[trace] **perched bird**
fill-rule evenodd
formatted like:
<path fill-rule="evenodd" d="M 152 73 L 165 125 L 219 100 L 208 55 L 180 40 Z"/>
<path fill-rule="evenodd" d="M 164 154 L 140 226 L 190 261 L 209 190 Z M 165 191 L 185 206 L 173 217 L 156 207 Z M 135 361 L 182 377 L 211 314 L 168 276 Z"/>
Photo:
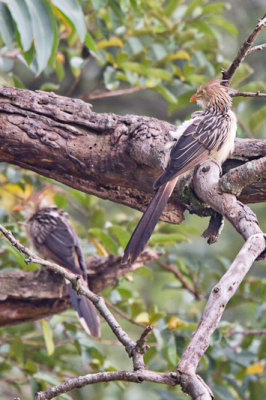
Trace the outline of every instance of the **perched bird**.
<path fill-rule="evenodd" d="M 173 145 L 171 149 L 168 164 L 165 170 L 154 183 L 155 194 L 150 204 L 145 212 L 131 237 L 124 252 L 122 263 L 132 263 L 143 250 L 151 235 L 173 191 L 179 176 L 190 171 L 195 167 L 207 160 L 215 160 L 220 166 L 227 158 L 233 152 L 237 126 L 236 117 L 231 108 L 232 104 L 231 97 L 229 93 L 231 89 L 223 85 L 219 79 L 214 79 L 199 87 L 196 93 L 190 98 L 190 102 L 196 101 L 198 105 L 202 107 L 204 111 L 199 111 L 192 114 L 191 118 L 179 126 L 176 131 L 170 132 L 177 141 Z"/>
<path fill-rule="evenodd" d="M 26 204 L 16 206 L 14 210 L 19 211 L 23 208 L 22 213 L 27 217 L 26 224 L 26 230 L 33 245 L 41 256 L 56 263 L 70 271 L 77 274 L 82 275 L 83 279 L 87 282 L 87 277 L 85 264 L 81 248 L 79 244 L 78 237 L 71 225 L 68 215 L 66 212 L 54 206 L 50 194 L 43 190 L 32 195 L 27 199 Z M 86 297 L 78 295 L 72 287 L 71 283 L 67 283 L 68 292 L 73 306 L 85 331 L 95 337 L 99 337 L 100 333 L 99 319 L 95 308 L 91 301 Z"/>

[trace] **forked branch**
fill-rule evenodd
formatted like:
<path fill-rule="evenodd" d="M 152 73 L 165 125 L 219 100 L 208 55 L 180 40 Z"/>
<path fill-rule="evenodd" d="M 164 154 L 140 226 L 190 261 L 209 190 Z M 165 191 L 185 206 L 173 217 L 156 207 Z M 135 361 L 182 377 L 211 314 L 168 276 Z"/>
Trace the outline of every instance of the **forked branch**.
<path fill-rule="evenodd" d="M 240 49 L 236 57 L 233 61 L 229 68 L 227 70 L 223 70 L 222 73 L 223 79 L 227 81 L 228 81 L 229 84 L 235 72 L 241 63 L 245 58 L 249 53 L 250 55 L 249 51 L 256 38 L 260 32 L 266 25 L 266 13 L 259 21 L 253 31 L 243 44 Z"/>

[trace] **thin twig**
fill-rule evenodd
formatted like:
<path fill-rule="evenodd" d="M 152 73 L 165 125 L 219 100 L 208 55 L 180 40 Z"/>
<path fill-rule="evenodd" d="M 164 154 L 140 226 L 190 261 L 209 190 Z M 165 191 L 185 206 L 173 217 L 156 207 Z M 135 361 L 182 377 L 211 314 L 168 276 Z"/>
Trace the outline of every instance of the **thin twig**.
<path fill-rule="evenodd" d="M 127 314 L 122 311 L 108 300 L 108 299 L 105 298 L 105 301 L 109 308 L 110 307 L 116 313 L 121 317 L 126 320 L 135 325 L 141 327 L 146 327 L 146 324 L 141 323 L 137 322 L 133 319 L 128 316 Z"/>
<path fill-rule="evenodd" d="M 253 335 L 266 335 L 266 329 L 255 329 L 239 331 L 240 330 L 235 330 L 231 329 L 226 335 L 228 337 L 235 335 L 240 335 L 244 336 Z"/>
<path fill-rule="evenodd" d="M 167 264 L 160 262 L 158 262 L 161 267 L 173 273 L 175 276 L 180 282 L 183 288 L 187 290 L 198 300 L 202 300 L 203 298 L 203 296 L 197 292 L 197 290 L 187 283 L 183 275 L 175 266 L 171 264 Z"/>
<path fill-rule="evenodd" d="M 249 131 L 249 130 L 243 122 L 238 118 L 238 124 L 242 130 L 247 136 L 248 138 L 253 139 L 254 137 L 253 133 Z"/>
<path fill-rule="evenodd" d="M 235 168 L 230 169 L 227 173 L 222 176 L 220 180 L 220 187 L 224 192 L 231 193 L 237 196 L 242 192 L 243 188 L 255 182 L 259 182 L 266 178 L 266 157 L 261 157 L 261 158 L 250 161 L 246 163 Z"/>
<path fill-rule="evenodd" d="M 152 332 L 153 328 L 153 326 L 151 325 L 147 325 L 149 326 L 146 326 L 139 339 L 137 340 L 136 345 L 139 349 L 139 351 L 144 353 L 148 350 L 149 346 L 150 345 L 145 345 L 146 339 L 147 336 Z"/>
<path fill-rule="evenodd" d="M 222 75 L 224 80 L 228 81 L 228 86 L 236 70 L 244 59 L 248 53 L 249 50 L 259 33 L 263 28 L 266 24 L 266 14 L 265 14 L 262 19 L 258 22 L 254 30 L 243 44 L 240 49 L 236 57 L 233 61 L 230 66 L 227 70 L 222 70 Z"/>
<path fill-rule="evenodd" d="M 101 382 L 122 381 L 141 383 L 144 381 L 147 381 L 175 386 L 177 383 L 177 379 L 174 377 L 172 377 L 172 373 L 166 373 L 154 372 L 149 370 L 135 371 L 119 371 L 101 372 L 70 379 L 63 383 L 53 387 L 45 392 L 40 392 L 35 394 L 34 400 L 49 400 L 54 398 L 60 394 L 68 392 L 74 389 L 83 387 L 86 385 L 93 384 Z"/>
<path fill-rule="evenodd" d="M 266 48 L 266 43 L 252 47 L 247 51 L 247 55 L 251 54 L 257 51 L 260 51 Z"/>
<path fill-rule="evenodd" d="M 125 95 L 127 95 L 133 93 L 143 90 L 147 89 L 146 88 L 145 86 L 139 86 L 137 87 L 133 87 L 115 90 L 106 90 L 95 92 L 90 92 L 81 96 L 80 98 L 84 100 L 99 99 L 118 96 Z"/>
<path fill-rule="evenodd" d="M 0 224 L 0 230 L 3 234 L 10 242 L 10 243 L 22 253 L 29 257 L 25 262 L 28 264 L 35 263 L 42 265 L 49 268 L 55 272 L 58 273 L 71 282 L 74 288 L 78 293 L 87 297 L 91 300 L 100 313 L 106 321 L 116 336 L 118 340 L 122 343 L 131 358 L 136 347 L 135 344 L 121 327 L 106 306 L 104 300 L 99 296 L 90 291 L 86 285 L 81 277 L 68 271 L 64 268 L 54 263 L 45 260 L 34 254 L 31 250 L 24 246 L 14 237 L 12 233 L 5 228 Z"/>
<path fill-rule="evenodd" d="M 230 93 L 230 96 L 233 97 L 249 97 L 264 98 L 266 97 L 266 93 L 261 93 L 263 92 L 258 91 L 254 93 L 255 92 L 238 92 L 237 91 Z"/>

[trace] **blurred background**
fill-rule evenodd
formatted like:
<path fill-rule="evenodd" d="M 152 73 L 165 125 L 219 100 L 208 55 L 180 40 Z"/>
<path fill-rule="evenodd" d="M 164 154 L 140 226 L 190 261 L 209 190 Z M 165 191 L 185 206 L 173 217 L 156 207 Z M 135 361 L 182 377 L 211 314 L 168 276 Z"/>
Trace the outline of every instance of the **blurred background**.
<path fill-rule="evenodd" d="M 215 76 L 219 77 L 221 68 L 226 68 L 236 55 L 239 48 L 265 13 L 265 0 L 239 0 L 219 2 L 203 0 L 147 0 L 93 0 L 73 1 L 71 6 L 59 1 L 36 1 L 35 6 L 46 33 L 45 38 L 40 37 L 29 1 L 24 0 L 16 13 L 10 2 L 0 1 L 1 26 L 0 84 L 30 89 L 51 90 L 61 95 L 80 98 L 91 103 L 95 112 L 147 115 L 178 124 L 189 116 L 197 108 L 189 104 L 189 98 L 198 85 Z M 226 270 L 243 244 L 243 240 L 227 221 L 217 244 L 209 246 L 201 236 L 209 220 L 186 213 L 186 220 L 181 226 L 159 223 L 149 244 L 164 253 L 158 262 L 154 262 L 119 280 L 116 285 L 105 290 L 102 295 L 126 315 L 127 319 L 115 314 L 122 326 L 135 341 L 144 329 L 137 324 L 154 324 L 154 330 L 147 340 L 151 347 L 145 355 L 148 369 L 166 371 L 174 369 L 199 320 L 208 295 L 212 287 Z M 69 377 L 105 370 L 132 369 L 131 362 L 106 324 L 102 321 L 102 336 L 98 341 L 88 337 L 81 329 L 73 311 L 69 310 L 47 320 L 49 333 L 43 331 L 40 321 L 0 328 L 0 394 L 2 400 L 9 400 L 17 396 L 24 400 L 32 399 L 35 392 L 59 383 Z M 207 351 L 197 371 L 210 386 L 218 400 L 260 400 L 264 397 L 266 380 L 264 375 L 266 348 L 265 336 L 248 334 L 249 330 L 265 330 L 265 261 L 255 264 L 229 305 Z M 73 224 L 79 236 L 85 256 L 97 255 L 122 254 L 125 245 L 141 215 L 137 211 L 81 193 L 57 183 L 51 182 L 62 190 L 54 196 L 55 203 L 69 212 Z M 0 167 L 0 221 L 24 243 L 29 244 L 23 226 L 23 217 L 12 212 L 14 205 L 51 181 L 28 171 L 2 163 Z M 90 386 L 58 397 L 63 399 L 134 400 L 148 395 L 150 400 L 178 400 L 187 398 L 179 389 L 146 383 L 139 385 L 117 382 Z M 251 99 L 236 98 L 233 103 L 239 122 L 238 137 L 266 138 L 265 129 L 266 110 L 265 99 Z M 265 72 L 266 59 L 264 50 L 248 56 L 235 75 L 232 84 L 235 89 L 251 91 L 266 91 Z M 23 258 L 6 241 L 1 239 L 0 273 L 32 268 L 25 265 Z M 201 300 L 184 289 L 179 281 L 163 267 L 170 264 L 176 267 Z M 257 215 L 262 229 L 266 231 L 265 204 L 250 205 Z M 265 28 L 254 44 L 266 43 Z M 23 15 L 29 15 L 32 24 L 23 25 Z"/>

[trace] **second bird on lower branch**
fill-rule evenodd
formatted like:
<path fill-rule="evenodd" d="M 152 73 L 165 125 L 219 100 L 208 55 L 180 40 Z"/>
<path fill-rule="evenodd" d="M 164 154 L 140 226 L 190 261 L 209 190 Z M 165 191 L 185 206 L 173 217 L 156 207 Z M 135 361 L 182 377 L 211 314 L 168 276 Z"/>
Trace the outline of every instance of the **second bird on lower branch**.
<path fill-rule="evenodd" d="M 178 127 L 176 131 L 172 133 L 177 141 L 171 149 L 169 162 L 164 172 L 154 183 L 155 195 L 136 228 L 126 248 L 122 259 L 122 263 L 133 263 L 138 256 L 143 250 L 149 239 L 173 191 L 179 176 L 192 170 L 193 168 L 207 160 L 214 160 L 221 165 L 229 156 L 233 152 L 237 126 L 236 117 L 231 109 L 232 105 L 229 87 L 223 85 L 219 79 L 214 79 L 209 82 L 199 87 L 196 93 L 191 97 L 190 102 L 195 101 L 203 108 L 203 111 L 192 114 L 191 118 Z"/>
<path fill-rule="evenodd" d="M 43 189 L 41 192 L 31 195 L 27 201 L 23 206 L 25 216 L 27 216 L 26 227 L 28 235 L 39 254 L 46 259 L 54 262 L 76 274 L 81 275 L 87 283 L 87 274 L 83 255 L 79 243 L 77 235 L 72 227 L 67 212 L 50 205 L 51 199 L 49 192 L 45 194 Z M 96 337 L 100 337 L 100 329 L 99 320 L 96 309 L 90 300 L 83 296 L 78 295 L 72 287 L 71 283 L 67 283 L 68 292 L 73 306 L 77 313 L 82 326 L 86 332 Z M 16 208 L 18 211 L 21 207 Z"/>

